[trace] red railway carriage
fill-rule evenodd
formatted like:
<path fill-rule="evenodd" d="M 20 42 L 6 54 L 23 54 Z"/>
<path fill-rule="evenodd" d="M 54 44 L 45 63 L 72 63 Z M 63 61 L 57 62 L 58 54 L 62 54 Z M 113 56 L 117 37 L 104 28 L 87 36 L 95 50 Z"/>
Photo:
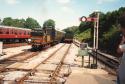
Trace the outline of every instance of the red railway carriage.
<path fill-rule="evenodd" d="M 3 41 L 4 43 L 15 42 L 22 42 L 27 41 L 30 37 L 31 30 L 29 29 L 21 28 L 6 26 L 0 26 L 0 41 Z"/>

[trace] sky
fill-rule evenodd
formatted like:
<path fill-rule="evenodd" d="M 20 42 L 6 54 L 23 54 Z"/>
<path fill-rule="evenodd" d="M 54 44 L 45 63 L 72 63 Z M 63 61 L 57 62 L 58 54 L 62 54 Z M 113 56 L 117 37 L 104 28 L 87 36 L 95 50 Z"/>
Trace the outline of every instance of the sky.
<path fill-rule="evenodd" d="M 125 0 L 0 0 L 0 18 L 2 19 L 6 17 L 19 18 L 19 19 L 23 18 L 26 19 L 27 17 L 31 17 L 37 20 L 40 24 L 42 27 L 43 22 L 49 19 L 53 19 L 56 23 L 56 28 L 61 30 L 68 27 L 73 26 L 78 26 L 80 23 L 79 18 L 82 16 L 86 16 L 86 17 L 93 12 L 97 10 L 105 13 L 109 11 L 111 11 L 119 9 L 121 7 L 125 7 Z"/>

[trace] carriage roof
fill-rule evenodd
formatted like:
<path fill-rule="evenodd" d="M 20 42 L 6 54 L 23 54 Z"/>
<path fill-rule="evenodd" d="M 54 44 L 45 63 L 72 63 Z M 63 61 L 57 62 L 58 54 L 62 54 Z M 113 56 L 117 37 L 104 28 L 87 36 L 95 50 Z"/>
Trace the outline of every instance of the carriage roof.
<path fill-rule="evenodd" d="M 14 29 L 18 29 L 23 30 L 27 30 L 31 31 L 31 29 L 21 28 L 19 27 L 7 26 L 0 25 L 0 28 L 5 28 L 9 29 L 7 28 Z"/>

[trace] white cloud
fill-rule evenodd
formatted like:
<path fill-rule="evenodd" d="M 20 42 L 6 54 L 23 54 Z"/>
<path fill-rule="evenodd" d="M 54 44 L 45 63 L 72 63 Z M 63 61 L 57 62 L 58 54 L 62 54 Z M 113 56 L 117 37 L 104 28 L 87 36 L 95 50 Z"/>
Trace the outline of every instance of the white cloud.
<path fill-rule="evenodd" d="M 117 1 L 118 0 L 97 0 L 97 4 L 103 4 L 104 3 Z"/>
<path fill-rule="evenodd" d="M 71 0 L 57 0 L 57 2 L 62 4 L 66 4 L 71 2 Z"/>
<path fill-rule="evenodd" d="M 12 5 L 20 3 L 19 2 L 19 0 L 5 0 L 6 3 Z"/>

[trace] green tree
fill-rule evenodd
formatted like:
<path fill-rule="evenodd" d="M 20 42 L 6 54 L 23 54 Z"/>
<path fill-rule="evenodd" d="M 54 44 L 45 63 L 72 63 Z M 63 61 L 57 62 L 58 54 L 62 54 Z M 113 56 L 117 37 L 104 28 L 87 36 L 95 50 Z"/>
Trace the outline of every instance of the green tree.
<path fill-rule="evenodd" d="M 68 27 L 62 31 L 68 32 L 71 32 L 75 34 L 78 28 L 78 26 L 70 26 L 72 27 Z"/>
<path fill-rule="evenodd" d="M 120 36 L 120 32 L 117 30 L 119 30 L 119 26 L 118 22 L 119 18 L 125 11 L 125 7 L 122 7 L 117 10 L 111 11 L 104 14 L 105 13 L 100 12 L 100 16 L 99 27 L 99 49 L 103 50 L 107 52 L 110 52 L 110 54 L 114 53 L 113 48 L 118 40 L 115 38 L 118 38 Z M 93 22 L 81 22 L 81 24 L 79 25 L 78 34 L 77 32 L 75 36 L 79 39 L 77 40 L 81 40 L 83 38 L 89 41 L 90 41 L 94 42 L 92 41 L 93 39 L 93 29 L 94 25 Z M 91 27 L 91 32 L 91 38 L 87 38 L 89 37 L 90 37 L 90 36 L 87 35 L 90 33 L 88 33 L 90 30 L 87 29 L 90 29 Z M 88 16 L 90 17 L 95 17 L 94 13 L 93 13 Z M 91 40 L 88 40 L 89 39 Z M 116 51 L 115 52 L 116 54 Z"/>
<path fill-rule="evenodd" d="M 43 25 L 44 29 L 46 27 L 50 27 L 55 28 L 55 21 L 51 19 L 50 19 L 46 21 L 45 21 Z"/>
<path fill-rule="evenodd" d="M 13 23 L 13 19 L 11 17 L 7 17 L 3 19 L 2 25 L 11 26 L 12 26 Z"/>
<path fill-rule="evenodd" d="M 25 27 L 25 19 L 20 19 L 20 20 L 19 23 L 20 21 L 19 27 Z"/>
<path fill-rule="evenodd" d="M 0 26 L 2 23 L 1 24 L 2 20 L 0 19 Z"/>
<path fill-rule="evenodd" d="M 25 28 L 33 29 L 36 28 L 40 28 L 40 26 L 38 22 L 34 19 L 29 17 L 29 18 L 26 19 L 25 24 Z"/>
<path fill-rule="evenodd" d="M 20 27 L 24 28 L 25 26 L 25 19 L 13 19 L 12 26 L 16 27 Z"/>

